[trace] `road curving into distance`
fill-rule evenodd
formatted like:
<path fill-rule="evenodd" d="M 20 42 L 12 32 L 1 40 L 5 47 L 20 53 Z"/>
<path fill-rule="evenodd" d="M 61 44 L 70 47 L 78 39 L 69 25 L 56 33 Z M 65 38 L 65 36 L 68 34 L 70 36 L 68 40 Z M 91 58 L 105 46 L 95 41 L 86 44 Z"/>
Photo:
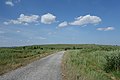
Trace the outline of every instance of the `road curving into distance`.
<path fill-rule="evenodd" d="M 33 62 L 24 67 L 19 68 L 3 75 L 1 77 L 0 75 L 0 80 L 62 80 L 61 69 L 61 63 L 62 57 L 65 51 L 60 51 L 62 52 L 58 52 L 54 54 L 48 56 L 39 60 Z"/>

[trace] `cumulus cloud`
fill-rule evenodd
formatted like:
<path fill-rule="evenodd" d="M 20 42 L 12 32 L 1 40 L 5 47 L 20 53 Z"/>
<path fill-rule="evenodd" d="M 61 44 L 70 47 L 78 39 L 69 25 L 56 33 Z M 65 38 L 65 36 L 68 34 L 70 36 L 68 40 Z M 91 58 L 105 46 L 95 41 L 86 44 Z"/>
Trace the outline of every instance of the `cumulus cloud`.
<path fill-rule="evenodd" d="M 69 23 L 69 25 L 83 26 L 85 25 L 92 24 L 97 24 L 101 22 L 102 21 L 100 17 L 96 16 L 86 15 L 85 16 L 81 16 L 77 18 L 75 18 L 75 21 Z"/>
<path fill-rule="evenodd" d="M 3 23 L 7 25 L 10 24 L 19 24 L 28 25 L 29 23 L 33 23 L 38 22 L 39 18 L 39 15 L 31 15 L 29 16 L 22 14 L 21 13 L 20 17 L 15 20 L 10 20 L 6 22 Z"/>
<path fill-rule="evenodd" d="M 51 24 L 51 23 L 55 22 L 56 16 L 55 16 L 52 14 L 48 13 L 41 16 L 41 23 L 47 24 Z"/>
<path fill-rule="evenodd" d="M 65 21 L 61 23 L 57 26 L 59 27 L 62 28 L 60 27 L 64 27 L 68 26 L 68 23 Z"/>
<path fill-rule="evenodd" d="M 40 23 L 40 16 L 38 15 L 28 15 L 20 14 L 19 18 L 12 20 L 14 19 L 12 19 L 3 23 L 6 25 L 11 24 L 18 24 L 29 25 L 29 23 L 36 23 L 36 25 Z M 55 18 L 56 20 L 56 16 L 53 15 L 49 13 L 46 14 L 41 16 L 41 23 L 48 24 L 50 24 L 56 21 Z"/>
<path fill-rule="evenodd" d="M 13 4 L 12 0 L 10 1 L 11 0 L 5 2 L 5 4 L 9 6 L 14 6 L 14 2 Z"/>
<path fill-rule="evenodd" d="M 39 20 L 39 15 L 35 15 L 27 16 L 23 14 L 22 13 L 18 19 L 18 21 L 27 23 L 36 22 L 37 22 L 38 18 Z"/>
<path fill-rule="evenodd" d="M 56 16 L 52 15 L 54 14 L 48 13 L 41 16 L 39 15 L 28 15 L 20 14 L 20 16 L 16 19 L 12 19 L 4 22 L 5 25 L 14 24 L 18 24 L 29 25 L 31 23 L 35 23 L 35 25 L 39 25 L 41 23 L 39 22 L 46 24 L 51 24 L 55 22 L 56 22 Z M 96 16 L 86 15 L 85 16 L 81 16 L 77 18 L 75 18 L 75 21 L 71 22 L 70 23 L 65 21 L 59 24 L 58 23 L 58 27 L 61 27 L 59 28 L 64 27 L 65 27 L 69 25 L 82 26 L 84 26 L 90 24 L 95 24 L 93 25 L 100 23 L 102 21 L 100 17 Z"/>
<path fill-rule="evenodd" d="M 97 28 L 97 30 L 102 31 L 110 31 L 116 29 L 113 27 L 107 27 L 105 28 Z"/>

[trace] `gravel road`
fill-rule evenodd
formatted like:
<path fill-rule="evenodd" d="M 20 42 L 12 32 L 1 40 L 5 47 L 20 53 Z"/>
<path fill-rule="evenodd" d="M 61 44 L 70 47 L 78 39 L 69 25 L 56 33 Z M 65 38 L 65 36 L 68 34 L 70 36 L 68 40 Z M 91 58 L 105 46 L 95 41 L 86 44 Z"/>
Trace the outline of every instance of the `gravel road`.
<path fill-rule="evenodd" d="M 48 56 L 39 60 L 35 61 L 30 64 L 27 65 L 27 66 L 19 68 L 10 72 L 5 74 L 6 75 L 0 76 L 0 80 L 62 80 L 61 77 L 61 60 L 64 53 L 64 51 L 62 51 L 57 53 L 56 53 Z"/>

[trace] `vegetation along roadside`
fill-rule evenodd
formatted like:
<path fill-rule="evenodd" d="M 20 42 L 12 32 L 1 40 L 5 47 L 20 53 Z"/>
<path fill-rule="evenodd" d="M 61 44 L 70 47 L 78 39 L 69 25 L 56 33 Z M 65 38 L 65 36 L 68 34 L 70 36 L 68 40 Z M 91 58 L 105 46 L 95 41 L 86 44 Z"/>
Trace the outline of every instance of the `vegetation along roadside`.
<path fill-rule="evenodd" d="M 66 52 L 63 58 L 62 62 L 63 80 L 120 80 L 120 47 L 114 46 L 106 46 L 100 45 L 96 46 L 90 45 L 88 45 L 92 47 L 87 48 L 89 47 L 85 46 L 87 47 L 79 50 L 70 50 Z"/>

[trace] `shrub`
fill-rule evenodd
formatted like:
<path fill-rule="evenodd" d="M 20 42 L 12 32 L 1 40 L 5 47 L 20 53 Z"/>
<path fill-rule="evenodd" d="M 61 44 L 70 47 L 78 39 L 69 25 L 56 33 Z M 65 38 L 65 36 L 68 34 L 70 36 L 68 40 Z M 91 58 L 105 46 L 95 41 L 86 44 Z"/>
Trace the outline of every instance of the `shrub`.
<path fill-rule="evenodd" d="M 117 71 L 120 70 L 120 54 L 115 54 L 111 55 L 107 55 L 105 58 L 107 62 L 106 63 L 104 66 L 104 70 L 107 72 L 113 71 Z"/>

